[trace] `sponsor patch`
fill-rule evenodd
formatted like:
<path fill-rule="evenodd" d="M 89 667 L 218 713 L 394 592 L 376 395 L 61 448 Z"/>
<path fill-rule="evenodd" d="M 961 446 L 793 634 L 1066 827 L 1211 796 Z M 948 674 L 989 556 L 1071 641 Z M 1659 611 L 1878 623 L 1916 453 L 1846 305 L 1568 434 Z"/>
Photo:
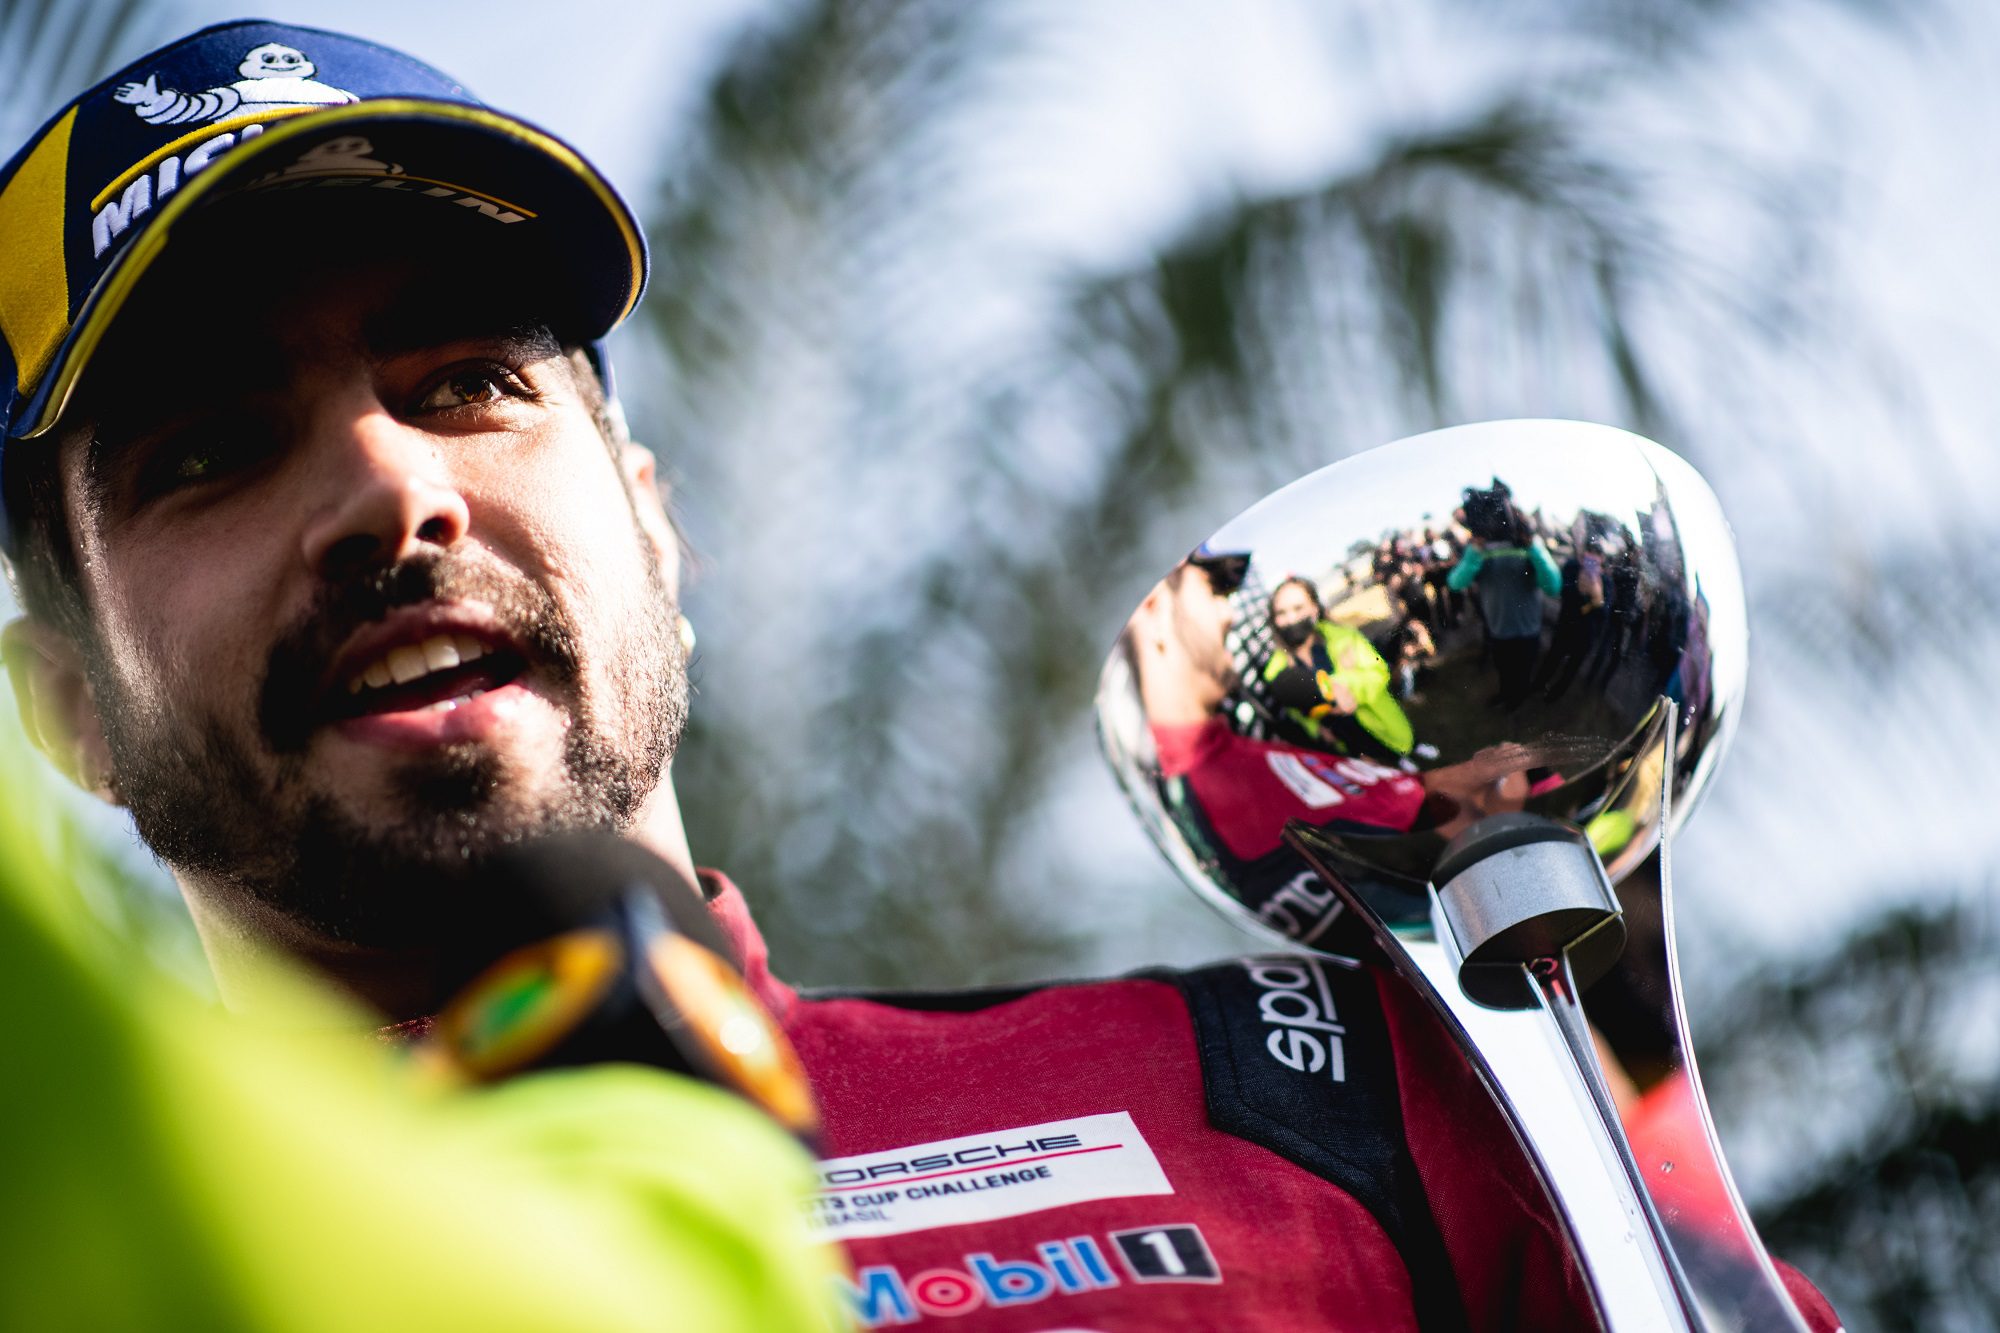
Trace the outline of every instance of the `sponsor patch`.
<path fill-rule="evenodd" d="M 1093 1200 L 1174 1193 L 1164 1171 L 1128 1113 L 1119 1111 L 822 1161 L 821 1190 L 813 1206 L 812 1221 L 820 1235 L 832 1239 L 876 1237 L 1000 1219 Z"/>
<path fill-rule="evenodd" d="M 1198 1227 L 1191 1224 L 1111 1232 L 1108 1238 L 1117 1246 L 1122 1262 L 1133 1279 L 1138 1282 L 1180 1282 L 1221 1283 L 1220 1270 Z"/>
<path fill-rule="evenodd" d="M 1257 918 L 1261 923 L 1303 944 L 1312 944 L 1343 914 L 1344 905 L 1313 870 L 1301 870 L 1257 907 Z"/>
<path fill-rule="evenodd" d="M 130 106 L 140 119 L 152 125 L 212 122 L 240 113 L 336 105 L 358 101 L 353 93 L 317 80 L 318 68 L 305 52 L 283 44 L 269 43 L 248 50 L 238 68 L 239 80 L 202 90 L 184 91 L 161 84 L 159 74 L 151 74 L 142 82 L 122 83 L 113 93 L 115 102 Z"/>
<path fill-rule="evenodd" d="M 1260 1020 L 1269 1030 L 1264 1045 L 1271 1058 L 1286 1067 L 1304 1073 L 1323 1073 L 1334 1083 L 1346 1082 L 1345 1025 L 1340 1019 L 1326 973 L 1317 958 L 1298 956 L 1241 960 L 1257 990 L 1257 1009 Z"/>
<path fill-rule="evenodd" d="M 1199 1229 L 1191 1223 L 1113 1232 L 1103 1239 L 1080 1234 L 1034 1243 L 1031 1256 L 975 1251 L 964 1254 L 961 1267 L 935 1267 L 909 1273 L 890 1263 L 859 1267 L 852 1278 L 835 1278 L 836 1288 L 856 1323 L 867 1329 L 913 1324 L 928 1317 L 946 1318 L 1037 1303 L 1055 1296 L 1079 1295 L 1121 1287 L 1128 1282 L 1164 1282 L 1221 1283 L 1222 1273 Z M 1116 1254 L 1127 1275 L 1121 1278 L 1113 1266 L 1110 1256 Z"/>

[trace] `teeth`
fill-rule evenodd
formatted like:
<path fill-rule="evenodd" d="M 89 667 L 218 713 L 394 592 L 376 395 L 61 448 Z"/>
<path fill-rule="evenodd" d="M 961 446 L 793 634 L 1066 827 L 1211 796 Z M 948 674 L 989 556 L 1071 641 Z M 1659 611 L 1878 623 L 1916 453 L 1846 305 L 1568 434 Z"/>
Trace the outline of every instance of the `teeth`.
<path fill-rule="evenodd" d="M 462 705 L 466 704 L 479 697 L 486 691 L 474 690 L 466 694 L 435 702 L 418 711 L 441 713 L 453 711 Z"/>
<path fill-rule="evenodd" d="M 380 689 L 389 685 L 407 683 L 431 672 L 453 668 L 488 655 L 488 649 L 472 636 L 461 634 L 434 635 L 418 644 L 397 646 L 348 679 L 346 687 L 349 694 L 358 694 L 364 687 Z"/>
<path fill-rule="evenodd" d="M 428 672 L 423 652 L 416 646 L 399 646 L 388 653 L 387 662 L 390 673 L 396 684 L 406 683 Z"/>

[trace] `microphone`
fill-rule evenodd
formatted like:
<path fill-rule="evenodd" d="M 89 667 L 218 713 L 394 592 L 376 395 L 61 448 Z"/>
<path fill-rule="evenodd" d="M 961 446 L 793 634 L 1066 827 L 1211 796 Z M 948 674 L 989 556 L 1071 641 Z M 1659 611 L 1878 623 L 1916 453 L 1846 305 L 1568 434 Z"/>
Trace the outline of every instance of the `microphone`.
<path fill-rule="evenodd" d="M 709 1081 L 743 1096 L 803 1139 L 817 1130 L 817 1112 L 802 1070 L 787 1040 L 743 981 L 731 947 L 692 884 L 659 857 L 627 840 L 603 833 L 569 833 L 527 842 L 484 859 L 467 878 L 468 918 L 441 960 L 443 1002 L 424 1045 L 474 1082 L 498 1081 L 527 1071 L 619 1062 L 643 1064 Z"/>

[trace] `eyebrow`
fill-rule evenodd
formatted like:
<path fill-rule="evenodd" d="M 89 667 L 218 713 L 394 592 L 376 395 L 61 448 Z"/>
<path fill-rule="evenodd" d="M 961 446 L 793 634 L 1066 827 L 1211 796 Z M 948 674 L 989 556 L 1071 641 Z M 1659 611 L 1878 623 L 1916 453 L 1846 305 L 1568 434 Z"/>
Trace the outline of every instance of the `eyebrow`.
<path fill-rule="evenodd" d="M 547 325 L 531 319 L 484 318 L 476 311 L 455 308 L 441 311 L 387 311 L 364 322 L 362 337 L 367 354 L 378 361 L 457 343 L 481 343 L 498 346 L 523 363 L 562 357 L 565 348 Z M 92 422 L 84 444 L 83 475 L 86 502 L 102 511 L 114 479 L 133 464 L 134 453 L 128 446 L 133 438 L 152 433 L 146 427 L 160 424 L 158 418 L 124 420 L 115 407 Z M 286 381 L 285 360 L 274 348 L 251 353 L 239 367 L 255 392 L 267 393 L 282 389 Z M 230 401 L 227 396 L 193 402 L 185 411 L 172 414 L 165 424 L 199 419 Z"/>
<path fill-rule="evenodd" d="M 522 354 L 538 359 L 562 355 L 562 346 L 546 322 L 535 318 L 451 302 L 406 300 L 364 319 L 361 330 L 363 345 L 369 357 L 380 360 L 461 342 L 491 341 L 507 343 Z"/>

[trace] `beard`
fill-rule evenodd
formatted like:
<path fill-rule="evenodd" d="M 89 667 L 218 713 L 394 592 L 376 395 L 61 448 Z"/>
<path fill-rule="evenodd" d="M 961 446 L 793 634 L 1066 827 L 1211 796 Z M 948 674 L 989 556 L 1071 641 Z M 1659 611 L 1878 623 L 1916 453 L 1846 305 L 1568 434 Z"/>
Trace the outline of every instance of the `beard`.
<path fill-rule="evenodd" d="M 525 578 L 451 553 L 378 570 L 339 587 L 328 587 L 271 650 L 251 736 L 213 716 L 161 715 L 137 705 L 98 651 L 90 669 L 120 797 L 152 852 L 179 873 L 204 878 L 243 903 L 275 911 L 305 937 L 388 951 L 436 947 L 477 907 L 475 887 L 481 865 L 495 851 L 542 835 L 585 830 L 624 834 L 659 783 L 686 726 L 689 691 L 673 600 L 654 561 L 642 557 L 651 591 L 588 687 L 580 630 L 549 593 Z M 517 761 L 476 744 L 451 744 L 399 763 L 388 776 L 396 815 L 391 821 L 365 821 L 313 782 L 307 751 L 326 715 L 316 698 L 324 665 L 355 630 L 405 606 L 440 600 L 488 602 L 500 629 L 524 649 L 529 665 L 570 707 L 558 773 L 522 773 Z"/>

